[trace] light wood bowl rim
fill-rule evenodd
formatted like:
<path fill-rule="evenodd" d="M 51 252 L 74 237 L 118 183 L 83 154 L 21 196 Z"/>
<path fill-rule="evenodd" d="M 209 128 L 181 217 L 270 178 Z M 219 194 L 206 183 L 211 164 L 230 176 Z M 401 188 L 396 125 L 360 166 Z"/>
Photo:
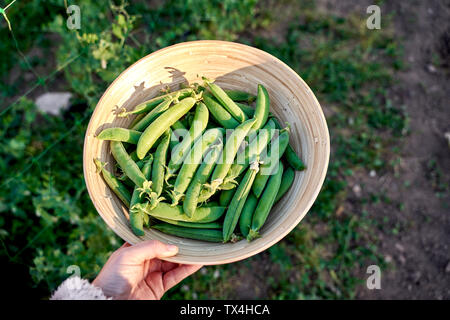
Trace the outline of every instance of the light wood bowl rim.
<path fill-rule="evenodd" d="M 117 230 L 107 223 L 101 211 L 96 203 L 93 199 L 97 196 L 88 181 L 87 162 L 93 160 L 87 157 L 89 146 L 87 145 L 88 137 L 88 133 L 92 131 L 93 121 L 97 113 L 101 112 L 98 107 L 102 102 L 111 92 L 117 82 L 126 74 L 143 61 L 179 47 L 201 44 L 205 46 L 212 46 L 221 45 L 236 46 L 243 50 L 251 50 L 285 67 L 288 72 L 300 82 L 302 86 L 306 88 L 311 99 L 313 99 L 317 114 L 324 129 L 320 132 L 325 140 L 323 153 L 324 161 L 313 194 L 307 201 L 304 212 L 298 215 L 297 220 L 291 226 L 286 228 L 277 234 L 278 235 L 250 252 L 232 257 L 226 258 L 218 258 L 214 261 L 207 259 L 201 261 L 189 259 L 189 257 L 181 257 L 178 255 L 168 258 L 164 258 L 164 260 L 184 264 L 193 264 L 214 265 L 230 263 L 245 259 L 261 252 L 275 244 L 285 237 L 289 232 L 293 230 L 304 217 L 310 209 L 318 195 L 323 184 L 326 175 L 329 162 L 330 150 L 330 138 L 327 123 L 320 104 L 312 91 L 302 78 L 292 69 L 286 64 L 272 55 L 262 50 L 241 43 L 216 40 L 197 40 L 184 42 L 166 47 L 152 53 L 138 60 L 121 73 L 108 87 L 98 102 L 91 116 L 85 135 L 83 153 L 83 171 L 88 192 L 91 199 L 98 213 L 113 231 L 120 237 L 131 244 L 136 244 L 138 241 L 128 235 L 123 235 Z M 127 224 L 128 231 L 132 233 L 131 229 Z M 99 174 L 97 178 L 102 179 Z M 116 214 L 122 214 L 115 211 Z"/>

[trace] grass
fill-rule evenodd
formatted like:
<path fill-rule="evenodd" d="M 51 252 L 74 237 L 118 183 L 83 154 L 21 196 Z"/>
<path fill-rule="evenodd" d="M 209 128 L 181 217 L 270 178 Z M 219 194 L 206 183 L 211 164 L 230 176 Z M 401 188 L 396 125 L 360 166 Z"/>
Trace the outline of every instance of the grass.
<path fill-rule="evenodd" d="M 377 253 L 377 240 L 374 234 L 375 224 L 364 212 L 368 201 L 384 201 L 382 195 L 374 195 L 375 199 L 361 199 L 348 207 L 349 179 L 357 172 L 392 170 L 396 151 L 392 149 L 408 131 L 408 120 L 404 109 L 393 105 L 387 96 L 393 73 L 401 66 L 401 48 L 387 26 L 379 30 L 366 30 L 364 17 L 353 15 L 341 17 L 320 13 L 311 0 L 299 5 L 290 1 L 260 3 L 254 0 L 237 1 L 168 1 L 154 8 L 142 3 L 130 6 L 120 2 L 109 3 L 85 1 L 82 6 L 82 28 L 78 31 L 68 31 L 65 26 L 65 9 L 59 2 L 41 1 L 46 17 L 39 25 L 35 15 L 19 20 L 21 8 L 12 6 L 8 14 L 22 50 L 38 49 L 54 53 L 57 67 L 68 65 L 55 75 L 75 96 L 72 108 L 60 118 L 39 114 L 31 100 L 25 97 L 13 104 L 14 98 L 27 90 L 23 85 L 23 74 L 30 71 L 18 53 L 12 40 L 2 23 L 2 40 L 0 50 L 8 59 L 2 61 L 2 100 L 0 134 L 4 143 L 0 145 L 0 173 L 3 177 L 0 192 L 0 221 L 1 257 L 11 263 L 27 266 L 30 276 L 24 276 L 24 288 L 39 287 L 39 295 L 45 296 L 67 277 L 67 266 L 78 265 L 83 276 L 92 279 L 112 251 L 120 246 L 121 240 L 112 234 L 95 211 L 87 194 L 83 179 L 81 153 L 87 121 L 98 99 L 112 80 L 130 64 L 150 52 L 177 42 L 199 39 L 219 39 L 243 42 L 260 48 L 280 58 L 298 72 L 310 86 L 325 109 L 330 131 L 332 152 L 328 174 L 321 192 L 310 213 L 286 238 L 263 253 L 246 260 L 230 265 L 207 267 L 170 291 L 166 299 L 236 298 L 309 299 L 355 298 L 357 288 L 366 280 L 360 276 L 370 264 L 384 265 L 383 259 Z M 52 88 L 56 83 L 54 77 L 33 79 L 40 87 Z M 289 21 L 278 22 L 271 12 L 289 12 Z M 439 193 L 442 188 L 437 171 L 430 164 L 430 171 Z M 48 34 L 59 37 L 58 46 L 48 43 Z M 45 65 L 45 59 L 35 58 L 33 63 L 37 69 Z M 20 77 L 12 81 L 7 76 L 13 70 L 19 70 Z M 32 24 L 36 30 L 29 33 L 22 31 Z M 267 36 L 269 30 L 282 30 L 277 35 Z M 47 70 L 47 76 L 54 70 Z"/>

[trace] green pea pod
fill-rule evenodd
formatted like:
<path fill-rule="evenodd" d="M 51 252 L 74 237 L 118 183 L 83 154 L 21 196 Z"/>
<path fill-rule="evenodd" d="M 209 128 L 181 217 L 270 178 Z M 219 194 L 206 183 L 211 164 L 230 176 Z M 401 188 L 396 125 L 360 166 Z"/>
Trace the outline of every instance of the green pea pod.
<path fill-rule="evenodd" d="M 138 212 L 131 212 L 129 215 L 129 219 L 132 231 L 135 235 L 139 236 L 143 236 L 145 233 L 143 229 L 144 222 L 144 218 L 145 214 Z"/>
<path fill-rule="evenodd" d="M 194 89 L 196 93 L 205 92 L 206 88 L 203 86 L 197 83 L 193 83 L 192 86 Z"/>
<path fill-rule="evenodd" d="M 219 198 L 219 205 L 222 206 L 228 207 L 228 206 L 232 199 L 236 191 L 236 184 L 235 184 L 233 189 L 226 190 L 222 190 L 220 193 Z M 235 180 L 237 183 L 237 185 L 239 185 L 244 175 L 239 175 L 239 176 L 235 178 Z"/>
<path fill-rule="evenodd" d="M 158 96 L 149 100 L 143 102 L 135 107 L 130 111 L 124 111 L 117 116 L 120 117 L 126 117 L 130 115 L 137 114 L 141 114 L 149 112 L 153 110 L 153 109 L 164 101 L 171 98 L 178 97 L 180 100 L 191 95 L 193 91 L 192 87 L 176 91 L 164 95 Z"/>
<path fill-rule="evenodd" d="M 126 206 L 128 208 L 130 207 L 131 195 L 127 188 L 112 174 L 104 168 L 106 164 L 97 159 L 94 159 L 94 162 L 97 168 L 97 172 L 99 173 L 101 172 L 104 179 L 106 183 L 109 187 L 116 195 Z"/>
<path fill-rule="evenodd" d="M 182 137 L 181 133 L 185 133 L 187 130 L 185 126 L 179 121 L 176 121 L 172 126 L 172 134 L 171 139 L 169 145 L 169 149 L 172 150 L 174 149 L 176 145 L 178 145 L 179 142 Z"/>
<path fill-rule="evenodd" d="M 275 132 L 275 123 L 270 119 L 263 128 L 258 131 L 258 135 L 249 143 L 245 149 L 237 154 L 235 162 L 231 167 L 224 182 L 232 181 L 248 168 L 249 164 L 255 160 L 257 156 L 260 156 L 267 147 Z"/>
<path fill-rule="evenodd" d="M 147 114 L 138 122 L 132 127 L 132 129 L 138 131 L 142 131 L 146 129 L 149 125 L 151 123 L 161 115 L 167 110 L 168 110 L 173 100 L 169 99 L 166 99 L 150 112 Z"/>
<path fill-rule="evenodd" d="M 281 132 L 277 138 L 272 142 L 269 151 L 265 158 L 261 159 L 262 163 L 260 169 L 253 185 L 252 190 L 256 197 L 259 198 L 264 189 L 267 182 L 279 163 L 281 163 L 280 160 L 285 151 L 289 141 L 289 135 L 288 131 L 281 130 Z"/>
<path fill-rule="evenodd" d="M 208 202 L 203 204 L 200 206 L 209 207 L 219 206 L 219 203 L 216 201 L 210 201 Z"/>
<path fill-rule="evenodd" d="M 144 113 L 140 113 L 142 114 L 138 114 L 134 119 L 129 126 L 131 128 L 135 126 L 141 119 L 145 117 L 146 114 Z"/>
<path fill-rule="evenodd" d="M 284 171 L 280 187 L 277 193 L 277 195 L 275 199 L 275 203 L 279 201 L 289 189 L 291 186 L 295 178 L 295 170 L 288 166 Z"/>
<path fill-rule="evenodd" d="M 247 120 L 247 116 L 245 114 L 236 104 L 226 93 L 224 90 L 217 85 L 205 79 L 205 83 L 208 85 L 209 89 L 214 96 L 229 113 L 237 120 L 241 123 Z"/>
<path fill-rule="evenodd" d="M 188 120 L 187 114 L 185 115 L 181 118 L 178 120 L 183 126 L 187 128 L 190 127 L 190 124 Z"/>
<path fill-rule="evenodd" d="M 225 191 L 235 189 L 237 185 L 236 180 L 232 180 L 234 181 L 228 181 L 221 184 L 220 189 L 220 190 L 224 190 Z"/>
<path fill-rule="evenodd" d="M 239 220 L 242 210 L 252 186 L 254 180 L 258 171 L 258 165 L 256 161 L 254 166 L 252 165 L 247 171 L 245 175 L 237 188 L 226 213 L 223 225 L 223 238 L 224 242 L 229 241 Z"/>
<path fill-rule="evenodd" d="M 187 97 L 166 111 L 150 124 L 145 130 L 142 134 L 138 142 L 137 147 L 137 155 L 139 159 L 143 159 L 148 151 L 149 151 L 158 138 L 170 127 L 193 107 L 196 101 L 197 100 L 191 97 Z"/>
<path fill-rule="evenodd" d="M 227 129 L 232 129 L 236 128 L 239 124 L 239 122 L 231 116 L 231 114 L 223 107 L 212 97 L 206 94 L 203 95 L 203 100 L 205 104 L 211 113 L 214 119 L 222 126 Z"/>
<path fill-rule="evenodd" d="M 251 103 L 252 102 L 257 98 L 253 95 L 247 92 L 236 90 L 224 90 L 227 95 L 234 101 Z"/>
<path fill-rule="evenodd" d="M 258 134 L 256 138 L 251 141 L 250 142 L 244 155 L 244 163 L 248 165 L 250 163 L 256 160 L 257 157 L 262 159 L 262 156 L 265 156 L 264 151 L 266 150 L 269 143 L 275 135 L 276 131 L 275 123 L 273 121 L 269 120 L 264 127 L 258 130 Z"/>
<path fill-rule="evenodd" d="M 220 194 L 219 199 L 219 205 L 222 206 L 228 206 L 232 199 L 236 190 L 237 189 L 231 189 L 227 190 L 223 190 Z"/>
<path fill-rule="evenodd" d="M 301 160 L 293 149 L 291 145 L 289 144 L 287 147 L 284 155 L 286 160 L 291 167 L 298 171 L 302 171 L 306 169 L 306 168 L 302 160 Z"/>
<path fill-rule="evenodd" d="M 293 168 L 298 171 L 302 171 L 306 169 L 306 168 L 303 162 L 296 153 L 290 144 L 289 144 L 286 149 L 284 156 L 289 165 Z M 272 118 L 276 125 L 278 129 L 282 129 L 278 121 L 274 116 L 273 118 Z"/>
<path fill-rule="evenodd" d="M 251 118 L 253 117 L 255 112 L 255 108 L 252 107 L 248 105 L 242 103 L 236 102 L 236 103 L 249 118 Z"/>
<path fill-rule="evenodd" d="M 134 161 L 138 161 L 139 159 L 137 156 L 137 155 L 136 151 L 134 151 L 129 154 L 130 158 Z"/>
<path fill-rule="evenodd" d="M 124 128 L 107 128 L 102 131 L 97 137 L 98 139 L 103 140 L 108 140 L 125 142 L 133 144 L 137 144 L 138 141 L 141 135 L 141 132 Z"/>
<path fill-rule="evenodd" d="M 266 123 L 268 118 L 269 112 L 270 102 L 268 93 L 264 86 L 259 84 L 258 87 L 258 92 L 256 101 L 256 105 L 254 115 L 254 119 L 255 117 L 256 121 L 252 128 L 252 130 L 257 130 L 263 127 Z"/>
<path fill-rule="evenodd" d="M 258 203 L 258 200 L 251 192 L 248 196 L 243 208 L 242 211 L 241 215 L 239 219 L 239 227 L 241 232 L 244 237 L 248 237 L 249 231 L 251 226 L 253 214 Z"/>
<path fill-rule="evenodd" d="M 130 217 L 133 210 L 133 206 L 138 203 L 142 203 L 145 198 L 144 196 L 141 196 L 142 192 L 142 188 L 137 187 L 139 186 L 134 186 L 133 192 L 131 197 L 130 206 L 130 211 L 129 209 Z M 147 172 L 150 171 L 151 171 L 152 160 L 149 160 L 147 164 L 144 167 Z M 151 185 L 151 181 L 147 181 L 150 183 Z M 150 167 L 150 170 L 147 168 Z"/>
<path fill-rule="evenodd" d="M 212 145 L 217 141 L 222 138 L 223 133 L 223 129 L 219 128 L 210 129 L 203 134 L 195 143 L 186 157 L 181 168 L 176 180 L 174 184 L 173 190 L 171 190 L 172 205 L 177 205 L 180 199 L 184 194 L 193 178 L 195 173 L 197 169 L 200 165 L 203 158 L 211 145 Z"/>
<path fill-rule="evenodd" d="M 180 121 L 176 121 L 172 126 L 172 129 L 175 130 L 183 129 L 186 130 L 186 128 Z"/>
<path fill-rule="evenodd" d="M 164 175 L 166 163 L 167 154 L 171 133 L 170 127 L 164 134 L 164 138 L 160 143 L 157 148 L 154 156 L 154 160 L 152 169 L 152 173 L 153 191 L 157 193 L 157 196 L 161 195 L 164 183 Z"/>
<path fill-rule="evenodd" d="M 168 203 L 160 202 L 154 209 L 150 209 L 151 206 L 149 202 L 141 204 L 137 204 L 136 207 L 137 210 L 141 210 L 145 213 L 156 218 L 162 218 L 179 221 L 192 222 L 203 223 L 212 222 L 218 220 L 222 216 L 225 211 L 225 207 L 216 206 L 212 207 L 207 206 L 199 207 L 195 210 L 194 214 L 190 217 L 185 214 L 181 206 L 172 206 Z"/>
<path fill-rule="evenodd" d="M 160 196 L 162 192 L 164 184 L 164 175 L 165 171 L 167 154 L 171 135 L 171 129 L 169 128 L 164 134 L 163 138 L 157 148 L 154 156 L 154 160 L 152 168 L 152 191 L 150 194 L 150 202 L 152 206 L 156 206 L 164 198 Z"/>
<path fill-rule="evenodd" d="M 219 124 L 211 117 L 209 121 L 208 122 L 206 129 L 214 129 L 212 128 L 223 127 Z"/>
<path fill-rule="evenodd" d="M 111 141 L 110 144 L 112 154 L 115 159 L 124 173 L 139 187 L 143 187 L 144 182 L 147 181 L 139 168 L 135 162 L 131 158 L 126 151 L 122 143 L 118 141 Z"/>
<path fill-rule="evenodd" d="M 129 190 L 133 190 L 136 185 L 125 175 L 123 175 L 119 177 L 116 177 L 119 181 L 125 185 Z"/>
<path fill-rule="evenodd" d="M 192 126 L 195 114 L 195 112 L 191 110 L 191 111 L 188 112 L 184 117 L 185 117 L 189 128 Z M 197 104 L 198 106 L 198 103 Z"/>
<path fill-rule="evenodd" d="M 143 164 L 140 168 L 146 179 L 149 180 L 151 177 L 152 168 L 153 160 L 154 159 L 152 153 L 142 160 L 139 161 L 144 163 Z"/>
<path fill-rule="evenodd" d="M 196 209 L 198 204 L 198 199 L 203 185 L 209 177 L 219 157 L 223 147 L 223 143 L 221 139 L 219 139 L 217 144 L 213 145 L 208 153 L 205 157 L 204 162 L 200 165 L 188 187 L 185 198 L 183 202 L 183 207 L 184 211 L 188 216 L 192 216 Z"/>
<path fill-rule="evenodd" d="M 149 227 L 150 227 L 150 216 L 146 214 L 144 214 L 143 217 L 143 222 L 144 226 Z"/>
<path fill-rule="evenodd" d="M 179 221 L 162 218 L 158 218 L 158 220 L 174 225 L 178 225 L 178 226 L 191 228 L 204 229 L 222 229 L 222 224 L 218 222 L 200 223 L 189 222 Z"/>
<path fill-rule="evenodd" d="M 167 169 L 165 176 L 166 183 L 178 170 L 182 165 L 184 160 L 192 146 L 198 137 L 202 135 L 207 126 L 209 117 L 209 113 L 207 107 L 202 103 L 198 103 L 192 124 L 189 130 L 185 135 L 181 143 L 180 143 L 172 150 L 171 154 L 171 158 L 168 164 Z"/>
<path fill-rule="evenodd" d="M 206 188 L 200 198 L 204 201 L 213 195 L 223 182 L 225 177 L 227 176 L 228 172 L 234 161 L 234 159 L 241 145 L 250 129 L 254 123 L 256 119 L 249 119 L 243 123 L 238 126 L 227 139 L 220 161 L 216 166 L 214 170 L 211 178 L 211 182 L 209 185 L 205 185 Z"/>
<path fill-rule="evenodd" d="M 190 228 L 161 223 L 151 227 L 153 228 L 167 234 L 173 235 L 186 238 L 205 241 L 212 242 L 221 242 L 222 238 L 221 231 L 214 229 L 200 229 Z"/>
<path fill-rule="evenodd" d="M 152 158 L 152 156 L 151 154 L 142 160 L 135 161 L 131 156 L 131 154 L 130 153 L 130 158 L 132 158 L 132 160 L 136 162 L 136 164 L 141 171 L 146 163 L 149 159 L 150 158 Z M 118 175 L 118 179 L 122 181 L 126 181 L 128 179 L 132 184 L 133 182 L 125 175 L 127 174 L 123 173 L 119 176 Z M 119 167 L 117 163 L 115 164 Z M 135 186 L 133 185 L 132 185 L 133 187 Z M 145 177 L 145 174 L 144 175 Z"/>
<path fill-rule="evenodd" d="M 143 160 L 140 160 L 136 161 L 136 163 L 139 168 L 142 172 L 142 169 L 144 166 L 146 162 L 146 161 L 145 157 Z"/>
<path fill-rule="evenodd" d="M 283 164 L 280 162 L 277 172 L 271 176 L 263 193 L 259 200 L 258 204 L 253 215 L 252 220 L 251 228 L 248 235 L 247 239 L 250 241 L 255 238 L 260 236 L 258 232 L 265 222 L 275 201 L 276 196 L 281 184 L 282 177 L 283 173 Z"/>
<path fill-rule="evenodd" d="M 139 187 L 135 186 L 131 197 L 129 214 L 131 227 L 135 235 L 139 236 L 143 236 L 144 232 L 143 227 L 146 214 L 139 211 L 133 210 L 135 204 L 142 203 L 143 199 L 140 194 L 141 192 Z M 145 161 L 142 168 L 142 172 L 147 180 L 151 178 L 151 172 L 153 157 L 150 155 L 149 159 Z"/>
<path fill-rule="evenodd" d="M 250 119 L 251 118 L 254 116 L 255 112 L 255 108 L 252 106 L 247 105 L 247 104 L 236 102 L 236 103 Z M 273 115 L 269 110 L 268 117 L 273 117 Z"/>

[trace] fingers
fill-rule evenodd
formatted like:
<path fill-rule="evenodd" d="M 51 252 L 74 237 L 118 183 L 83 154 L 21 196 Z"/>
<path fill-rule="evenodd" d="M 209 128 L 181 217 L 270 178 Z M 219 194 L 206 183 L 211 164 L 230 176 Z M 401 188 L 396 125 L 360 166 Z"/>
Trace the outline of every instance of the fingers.
<path fill-rule="evenodd" d="M 150 261 L 148 261 L 147 273 L 156 272 L 154 271 L 159 271 L 164 273 L 169 271 L 179 266 L 179 264 L 178 263 L 174 263 L 158 259 L 154 259 Z"/>
<path fill-rule="evenodd" d="M 180 265 L 180 266 L 164 274 L 163 279 L 164 286 L 164 290 L 166 291 L 173 287 L 175 285 L 187 277 L 199 270 L 202 266 L 203 265 Z"/>
<path fill-rule="evenodd" d="M 160 299 L 163 295 L 165 291 L 163 282 L 162 277 L 162 272 L 150 272 L 145 279 L 146 284 L 151 291 L 152 291 L 155 298 L 156 299 Z"/>
<path fill-rule="evenodd" d="M 178 267 L 179 265 L 180 264 L 166 261 L 161 261 L 161 266 L 160 270 L 164 273 L 166 273 Z"/>
<path fill-rule="evenodd" d="M 155 258 L 163 258 L 173 256 L 177 254 L 178 250 L 177 246 L 165 244 L 159 241 L 155 240 L 151 240 L 147 241 L 144 241 L 132 246 L 126 247 L 124 246 L 120 255 L 127 264 L 138 264 L 142 263 L 147 260 Z"/>

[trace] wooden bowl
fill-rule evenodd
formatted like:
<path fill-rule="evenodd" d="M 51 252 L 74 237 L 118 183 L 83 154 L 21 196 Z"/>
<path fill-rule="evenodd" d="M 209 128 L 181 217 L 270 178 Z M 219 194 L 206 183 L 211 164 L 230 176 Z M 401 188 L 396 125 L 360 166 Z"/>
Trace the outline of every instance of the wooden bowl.
<path fill-rule="evenodd" d="M 310 88 L 292 69 L 275 57 L 261 50 L 238 43 L 219 41 L 192 41 L 178 44 L 159 50 L 139 60 L 122 73 L 108 88 L 98 103 L 90 120 L 85 137 L 83 160 L 85 180 L 89 194 L 98 212 L 110 228 L 125 241 L 134 244 L 144 240 L 155 239 L 179 246 L 179 254 L 166 260 L 178 263 L 211 265 L 228 263 L 244 259 L 265 250 L 279 241 L 296 227 L 311 207 L 321 188 L 326 174 L 329 159 L 330 145 L 327 124 L 319 103 Z M 212 243 L 188 239 L 167 235 L 155 230 L 146 230 L 143 237 L 135 237 L 130 227 L 126 208 L 105 183 L 101 176 L 97 174 L 93 159 L 97 158 L 110 164 L 106 167 L 110 170 L 114 160 L 110 154 L 109 143 L 97 139 L 96 135 L 106 127 L 128 127 L 134 118 L 118 118 L 113 111 L 116 107 L 129 109 L 151 97 L 155 96 L 160 89 L 167 85 L 173 90 L 177 90 L 182 82 L 195 82 L 202 83 L 201 76 L 216 79 L 216 83 L 226 89 L 240 89 L 256 94 L 257 84 L 262 84 L 267 88 L 271 103 L 271 110 L 282 123 L 288 121 L 291 125 L 290 143 L 306 164 L 307 170 L 296 173 L 294 182 L 287 194 L 275 205 L 261 231 L 261 237 L 251 242 L 244 240 L 234 243 Z"/>

